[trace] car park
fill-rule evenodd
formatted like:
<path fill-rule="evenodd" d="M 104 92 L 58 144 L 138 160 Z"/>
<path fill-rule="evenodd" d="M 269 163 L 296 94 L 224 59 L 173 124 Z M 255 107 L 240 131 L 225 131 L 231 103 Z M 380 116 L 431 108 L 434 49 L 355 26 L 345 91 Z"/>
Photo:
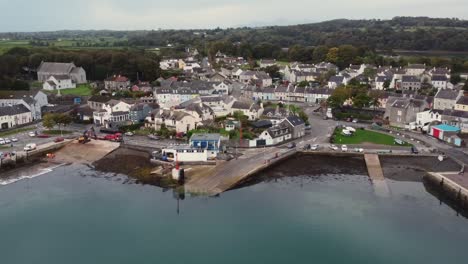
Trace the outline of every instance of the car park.
<path fill-rule="evenodd" d="M 5 140 L 2 138 L 0 138 L 0 145 L 2 145 L 6 144 Z"/>
<path fill-rule="evenodd" d="M 18 142 L 18 139 L 14 137 L 12 137 L 11 140 L 13 142 Z"/>
<path fill-rule="evenodd" d="M 8 138 L 6 138 L 4 139 L 5 143 L 6 144 L 11 144 L 12 141 Z"/>

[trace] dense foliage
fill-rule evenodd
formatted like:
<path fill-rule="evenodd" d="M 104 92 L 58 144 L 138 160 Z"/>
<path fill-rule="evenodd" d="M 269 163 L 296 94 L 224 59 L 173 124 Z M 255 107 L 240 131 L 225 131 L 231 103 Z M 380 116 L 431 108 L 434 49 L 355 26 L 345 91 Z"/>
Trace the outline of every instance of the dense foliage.
<path fill-rule="evenodd" d="M 35 78 L 33 71 L 39 66 L 42 61 L 65 62 L 73 62 L 78 66 L 83 67 L 86 71 L 88 80 L 102 80 L 112 75 L 119 74 L 127 76 L 133 80 L 139 79 L 145 81 L 152 81 L 160 77 L 159 58 L 156 54 L 142 50 L 135 49 L 115 50 L 111 49 L 107 50 L 70 50 L 54 48 L 23 48 L 17 47 L 11 49 L 0 57 L 0 88 L 5 87 L 12 89 L 25 89 L 24 84 L 15 81 L 22 76 L 22 79 Z"/>

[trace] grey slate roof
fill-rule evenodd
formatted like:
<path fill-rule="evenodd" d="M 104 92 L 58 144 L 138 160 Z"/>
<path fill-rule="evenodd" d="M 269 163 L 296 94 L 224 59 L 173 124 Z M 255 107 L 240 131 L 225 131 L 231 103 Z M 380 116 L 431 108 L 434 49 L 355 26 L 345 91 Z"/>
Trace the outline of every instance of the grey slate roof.
<path fill-rule="evenodd" d="M 463 96 L 461 97 L 460 97 L 456 103 L 458 104 L 467 105 L 468 105 L 468 96 Z"/>
<path fill-rule="evenodd" d="M 433 81 L 447 81 L 448 79 L 446 75 L 433 75 L 431 79 Z"/>
<path fill-rule="evenodd" d="M 420 82 L 420 79 L 415 76 L 409 75 L 404 75 L 403 77 L 402 75 L 402 80 L 400 81 L 405 82 Z"/>
<path fill-rule="evenodd" d="M 25 107 L 25 106 L 21 104 L 19 105 L 0 107 L 0 116 L 9 116 L 16 115 L 29 112 L 31 111 Z"/>
<path fill-rule="evenodd" d="M 442 89 L 438 91 L 438 92 L 435 96 L 435 98 L 439 99 L 443 99 L 454 100 L 458 97 L 459 92 L 455 90 L 447 89 Z"/>
<path fill-rule="evenodd" d="M 191 138 L 190 137 L 190 141 L 203 141 L 205 140 L 216 141 L 220 140 L 221 135 L 217 133 L 207 133 L 205 134 L 193 134 Z"/>
<path fill-rule="evenodd" d="M 295 127 L 298 126 L 305 124 L 305 123 L 302 119 L 297 116 L 290 116 L 286 118 L 291 125 Z"/>
<path fill-rule="evenodd" d="M 47 62 L 42 62 L 39 67 L 38 70 L 38 72 L 52 73 L 62 74 L 66 73 L 67 74 L 71 72 L 74 67 L 77 67 L 72 63 L 67 63 Z"/>

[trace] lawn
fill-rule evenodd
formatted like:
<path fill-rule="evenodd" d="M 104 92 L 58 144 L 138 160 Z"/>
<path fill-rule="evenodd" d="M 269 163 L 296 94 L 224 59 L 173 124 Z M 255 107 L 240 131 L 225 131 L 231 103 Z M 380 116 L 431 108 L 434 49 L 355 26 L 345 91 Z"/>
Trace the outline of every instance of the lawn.
<path fill-rule="evenodd" d="M 12 135 L 13 135 L 24 132 L 30 131 L 36 129 L 33 127 L 29 127 L 27 128 L 23 128 L 11 130 L 3 132 L 0 132 L 0 137 L 6 137 Z"/>
<path fill-rule="evenodd" d="M 60 93 L 63 95 L 67 95 L 84 96 L 88 96 L 92 95 L 92 93 L 93 89 L 91 88 L 89 84 L 81 84 L 76 87 L 78 88 L 70 89 L 66 89 L 60 90 Z M 57 91 L 52 92 L 55 93 L 57 93 Z"/>
<path fill-rule="evenodd" d="M 345 136 L 341 134 L 342 129 L 336 129 L 334 135 L 334 143 L 341 144 L 355 144 L 370 143 L 382 145 L 392 145 L 392 146 L 396 145 L 394 141 L 394 137 L 384 134 L 368 130 L 356 129 L 356 132 L 351 136 Z M 404 145 L 397 145 L 398 146 L 410 146 L 412 145 L 407 143 Z"/>
<path fill-rule="evenodd" d="M 46 130 L 42 131 L 43 134 L 50 135 L 64 135 L 73 133 L 71 131 L 63 130 L 62 131 L 58 130 Z"/>

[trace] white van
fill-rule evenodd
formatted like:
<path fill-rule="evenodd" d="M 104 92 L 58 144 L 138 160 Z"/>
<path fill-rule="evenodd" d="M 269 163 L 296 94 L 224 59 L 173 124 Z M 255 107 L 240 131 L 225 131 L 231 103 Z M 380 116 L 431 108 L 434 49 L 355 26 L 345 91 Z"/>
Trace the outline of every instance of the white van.
<path fill-rule="evenodd" d="M 34 143 L 30 143 L 28 144 L 24 147 L 24 151 L 28 151 L 35 150 L 37 147 L 38 146 Z"/>

